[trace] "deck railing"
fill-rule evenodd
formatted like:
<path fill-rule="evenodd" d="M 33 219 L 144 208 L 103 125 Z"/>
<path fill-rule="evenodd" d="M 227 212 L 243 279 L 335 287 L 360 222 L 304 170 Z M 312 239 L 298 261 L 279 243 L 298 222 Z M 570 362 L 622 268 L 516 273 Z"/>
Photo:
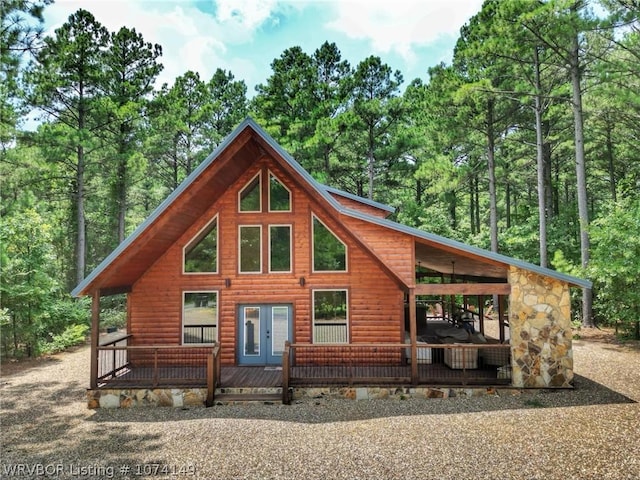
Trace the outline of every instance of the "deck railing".
<path fill-rule="evenodd" d="M 130 337 L 128 336 L 98 347 L 98 388 L 133 387 L 138 388 L 207 387 L 207 405 L 213 405 L 215 389 L 220 382 L 220 349 L 218 343 L 212 346 L 164 345 L 140 346 L 127 345 Z"/>
<path fill-rule="evenodd" d="M 337 344 L 327 345 L 286 343 L 283 357 L 283 402 L 289 403 L 289 387 L 303 386 L 360 385 L 445 385 L 449 386 L 484 385 L 511 384 L 511 364 L 510 346 L 501 344 L 417 344 L 417 376 L 412 376 L 411 359 L 411 347 L 406 344 Z"/>
<path fill-rule="evenodd" d="M 183 328 L 183 342 L 189 344 L 203 344 L 216 342 L 217 334 L 217 324 L 208 324 L 206 325 L 185 325 Z"/>

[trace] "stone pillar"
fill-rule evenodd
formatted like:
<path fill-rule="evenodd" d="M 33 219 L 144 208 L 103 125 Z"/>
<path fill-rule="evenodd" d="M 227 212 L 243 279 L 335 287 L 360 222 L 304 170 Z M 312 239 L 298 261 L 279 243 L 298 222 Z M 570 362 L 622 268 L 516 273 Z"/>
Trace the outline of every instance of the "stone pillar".
<path fill-rule="evenodd" d="M 571 387 L 573 382 L 572 327 L 571 323 L 569 287 L 567 283 L 528 271 L 518 269 L 512 266 L 509 272 L 509 282 L 512 287 L 509 306 L 509 319 L 512 360 L 512 383 L 514 387 L 554 388 Z"/>

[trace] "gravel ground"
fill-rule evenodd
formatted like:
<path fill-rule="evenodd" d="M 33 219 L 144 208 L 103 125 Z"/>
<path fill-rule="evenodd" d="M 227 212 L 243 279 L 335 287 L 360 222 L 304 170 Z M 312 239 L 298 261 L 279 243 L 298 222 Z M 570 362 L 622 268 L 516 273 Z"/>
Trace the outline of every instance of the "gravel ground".
<path fill-rule="evenodd" d="M 0 380 L 2 443 L 0 466 L 0 478 L 182 478 L 227 479 L 633 479 L 640 478 L 640 374 L 640 348 L 622 346 L 602 338 L 575 341 L 576 390 L 566 391 L 542 391 L 497 397 L 360 401 L 338 400 L 309 400 L 289 406 L 273 405 L 218 406 L 208 409 L 173 409 L 169 408 L 91 411 L 86 408 L 85 389 L 88 382 L 89 351 L 87 347 L 39 362 L 13 375 L 8 367 Z"/>

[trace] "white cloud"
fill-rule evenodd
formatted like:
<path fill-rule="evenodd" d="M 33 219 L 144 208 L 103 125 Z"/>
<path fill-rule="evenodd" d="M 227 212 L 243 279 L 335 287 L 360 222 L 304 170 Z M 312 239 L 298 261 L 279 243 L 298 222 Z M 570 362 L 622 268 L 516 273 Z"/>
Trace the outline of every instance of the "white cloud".
<path fill-rule="evenodd" d="M 445 36 L 457 36 L 461 27 L 481 8 L 482 0 L 397 0 L 393 2 L 386 0 L 346 0 L 330 4 L 335 12 L 335 19 L 327 23 L 327 27 L 340 32 L 350 38 L 369 41 L 373 50 L 380 53 L 396 52 L 408 62 L 412 62 L 415 58 L 414 48 L 428 45 Z"/>
<path fill-rule="evenodd" d="M 222 25 L 229 25 L 245 34 L 250 35 L 263 24 L 272 18 L 272 13 L 276 10 L 277 4 L 277 0 L 217 0 L 217 5 L 216 18 Z"/>
<path fill-rule="evenodd" d="M 78 0 L 59 0 L 45 10 L 45 19 L 51 33 L 66 21 L 68 16 L 80 8 L 88 9 L 99 22 L 111 31 L 118 31 L 122 26 L 133 27 L 149 42 L 160 44 L 164 50 L 160 60 L 164 68 L 157 81 L 158 86 L 164 83 L 172 84 L 176 77 L 190 70 L 198 72 L 203 80 L 208 80 L 217 68 L 231 70 L 238 79 L 247 79 L 256 76 L 255 68 L 251 63 L 227 55 L 230 45 L 250 42 L 256 31 L 267 21 L 273 20 L 272 13 L 277 6 L 275 0 L 218 0 L 215 15 L 196 8 L 192 2 L 176 0 L 160 2 L 151 0 L 133 1 L 95 0 L 89 3 Z"/>

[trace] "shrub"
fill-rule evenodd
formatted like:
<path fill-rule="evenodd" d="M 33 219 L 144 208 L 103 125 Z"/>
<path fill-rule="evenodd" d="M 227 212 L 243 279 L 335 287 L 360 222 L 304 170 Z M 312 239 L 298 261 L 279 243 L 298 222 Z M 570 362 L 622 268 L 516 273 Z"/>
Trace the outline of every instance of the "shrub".
<path fill-rule="evenodd" d="M 41 347 L 41 351 L 44 353 L 56 353 L 64 350 L 72 346 L 84 343 L 89 326 L 82 324 L 76 324 L 66 328 L 61 334 L 53 335 L 51 342 L 44 343 Z"/>

